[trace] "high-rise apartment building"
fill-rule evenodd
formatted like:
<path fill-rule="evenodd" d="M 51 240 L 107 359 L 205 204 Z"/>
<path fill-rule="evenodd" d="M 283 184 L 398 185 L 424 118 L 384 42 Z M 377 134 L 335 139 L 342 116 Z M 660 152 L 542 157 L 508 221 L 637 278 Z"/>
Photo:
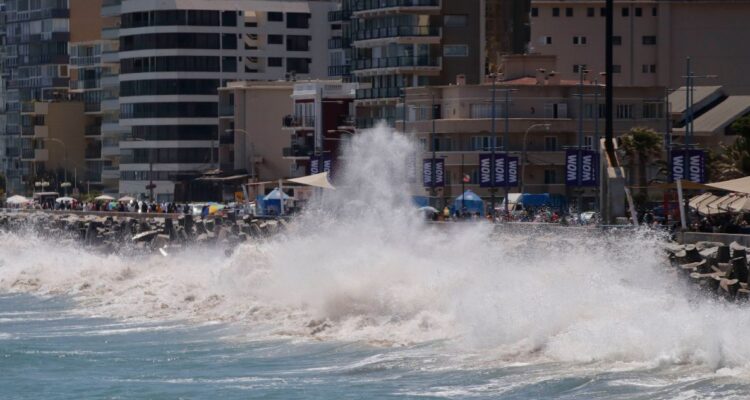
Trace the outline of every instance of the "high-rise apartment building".
<path fill-rule="evenodd" d="M 326 77 L 328 64 L 326 42 L 330 35 L 327 12 L 334 9 L 334 3 L 321 1 L 262 1 L 240 0 L 212 1 L 178 0 L 155 2 L 148 0 L 125 0 L 109 9 L 119 8 L 121 23 L 118 31 L 120 72 L 119 79 L 119 126 L 130 128 L 132 140 L 120 141 L 120 193 L 137 194 L 149 192 L 146 187 L 152 179 L 156 185 L 154 192 L 159 200 L 173 199 L 175 182 L 191 180 L 205 171 L 219 168 L 218 96 L 217 88 L 230 81 L 249 80 L 269 80 Z"/>
<path fill-rule="evenodd" d="M 393 121 L 400 109 L 398 105 L 404 88 L 444 84 L 454 81 L 461 74 L 469 83 L 478 83 L 484 74 L 485 64 L 485 0 L 463 2 L 443 0 L 343 0 L 340 9 L 331 14 L 330 22 L 337 34 L 330 40 L 331 76 L 359 82 L 360 86 L 356 93 L 357 123 L 358 128 L 370 127 L 379 120 Z"/>
<path fill-rule="evenodd" d="M 6 45 L 4 59 L 4 69 L 7 81 L 5 140 L 6 154 L 5 171 L 10 191 L 19 192 L 23 190 L 24 184 L 28 185 L 35 173 L 33 162 L 21 160 L 22 152 L 34 152 L 34 146 L 32 117 L 21 113 L 33 111 L 34 101 L 55 99 L 65 95 L 68 89 L 69 70 L 68 44 L 70 37 L 70 12 L 68 0 L 5 0 L 5 27 Z"/>
<path fill-rule="evenodd" d="M 731 1 L 701 0 L 686 1 L 668 0 L 614 0 L 614 77 L 616 85 L 654 86 L 658 85 L 673 88 L 684 86 L 686 71 L 686 57 L 691 57 L 692 69 L 696 75 L 716 75 L 711 80 L 701 80 L 695 84 L 723 86 L 729 94 L 750 94 L 750 82 L 745 75 L 750 66 L 750 56 L 746 49 L 750 34 L 746 16 L 750 14 L 750 1 L 743 0 Z M 564 79 L 577 79 L 579 68 L 587 69 L 596 74 L 604 71 L 605 32 L 605 2 L 601 0 L 532 0 L 530 13 L 531 29 L 530 51 L 557 56 L 559 72 Z"/>
<path fill-rule="evenodd" d="M 530 37 L 529 24 L 529 8 L 530 0 L 486 0 L 486 44 L 487 60 L 489 71 L 495 71 L 501 64 L 501 56 L 511 54 L 522 54 L 526 52 Z"/>

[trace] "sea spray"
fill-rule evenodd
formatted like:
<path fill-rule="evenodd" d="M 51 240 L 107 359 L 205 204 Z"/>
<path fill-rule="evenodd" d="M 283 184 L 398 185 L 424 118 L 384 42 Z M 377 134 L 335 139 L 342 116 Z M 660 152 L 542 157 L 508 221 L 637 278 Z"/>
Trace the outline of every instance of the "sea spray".
<path fill-rule="evenodd" d="M 0 238 L 0 291 L 70 296 L 79 302 L 81 311 L 120 318 L 174 319 L 229 322 L 242 326 L 247 338 L 270 337 L 355 341 L 387 346 L 440 342 L 442 350 L 474 360 L 509 362 L 550 361 L 584 363 L 687 363 L 713 368 L 747 366 L 750 359 L 750 345 L 744 338 L 750 315 L 744 307 L 694 299 L 683 283 L 668 272 L 660 236 L 645 232 L 612 236 L 593 229 L 587 232 L 558 230 L 527 233 L 505 229 L 495 233 L 492 224 L 481 222 L 437 226 L 424 222 L 410 200 L 415 189 L 406 180 L 405 159 L 417 149 L 414 143 L 404 136 L 382 127 L 355 136 L 347 147 L 334 183 L 338 190 L 320 193 L 284 234 L 267 240 L 244 244 L 228 258 L 221 249 L 193 248 L 165 256 L 126 257 L 101 255 L 26 234 L 3 234 Z"/>

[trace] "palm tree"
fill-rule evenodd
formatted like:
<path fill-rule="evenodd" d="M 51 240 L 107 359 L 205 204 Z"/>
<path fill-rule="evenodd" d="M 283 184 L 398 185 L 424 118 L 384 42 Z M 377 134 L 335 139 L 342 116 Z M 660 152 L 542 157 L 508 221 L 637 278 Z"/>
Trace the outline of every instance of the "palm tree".
<path fill-rule="evenodd" d="M 628 161 L 631 173 L 631 176 L 637 177 L 636 182 L 638 183 L 639 195 L 643 200 L 647 200 L 647 187 L 648 181 L 647 172 L 647 168 L 660 158 L 662 151 L 662 139 L 660 135 L 650 128 L 640 127 L 634 127 L 626 134 L 620 137 L 620 147 Z"/>
<path fill-rule="evenodd" d="M 750 117 L 743 117 L 734 122 L 730 127 L 731 131 L 740 135 L 732 145 L 721 145 L 722 153 L 716 160 L 713 166 L 718 180 L 725 180 L 734 179 L 750 175 Z"/>

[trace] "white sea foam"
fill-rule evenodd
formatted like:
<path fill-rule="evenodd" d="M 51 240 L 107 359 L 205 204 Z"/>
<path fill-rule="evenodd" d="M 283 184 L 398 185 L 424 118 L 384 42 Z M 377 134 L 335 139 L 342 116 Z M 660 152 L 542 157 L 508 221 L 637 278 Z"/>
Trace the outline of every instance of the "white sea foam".
<path fill-rule="evenodd" d="M 597 232 L 572 235 L 572 231 L 493 234 L 490 224 L 460 224 L 444 229 L 423 223 L 410 203 L 411 187 L 404 181 L 406 156 L 415 149 L 413 143 L 396 133 L 381 128 L 356 136 L 347 152 L 347 165 L 336 178 L 338 190 L 320 195 L 309 210 L 280 237 L 242 246 L 228 258 L 221 249 L 193 249 L 172 254 L 134 258 L 100 255 L 31 236 L 4 234 L 0 238 L 0 291 L 70 295 L 92 314 L 126 318 L 216 320 L 246 324 L 249 338 L 266 335 L 358 341 L 391 346 L 440 340 L 466 363 L 518 363 L 541 361 L 632 365 L 693 364 L 715 369 L 749 366 L 750 344 L 743 335 L 750 324 L 750 313 L 745 308 L 695 299 L 679 280 L 668 274 L 659 238 L 644 232 L 614 238 Z"/>

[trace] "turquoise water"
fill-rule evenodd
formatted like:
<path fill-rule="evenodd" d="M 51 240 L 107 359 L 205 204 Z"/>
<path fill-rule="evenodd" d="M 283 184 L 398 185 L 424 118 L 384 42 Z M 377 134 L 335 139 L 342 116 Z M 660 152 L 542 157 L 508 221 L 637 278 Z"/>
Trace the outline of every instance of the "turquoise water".
<path fill-rule="evenodd" d="M 704 369 L 685 366 L 665 366 L 643 369 L 620 366 L 616 368 L 593 364 L 534 363 L 485 366 L 460 361 L 442 352 L 440 343 L 385 348 L 356 343 L 279 340 L 269 341 L 238 341 L 238 328 L 223 324 L 140 323 L 79 316 L 69 301 L 59 298 L 40 298 L 27 295 L 4 295 L 0 300 L 0 399 L 75 399 L 86 398 L 109 399 L 248 399 L 419 398 L 535 399 L 540 398 L 580 399 L 585 398 L 629 399 L 653 399 L 746 398 L 750 393 L 748 382 L 741 377 L 719 375 Z"/>

